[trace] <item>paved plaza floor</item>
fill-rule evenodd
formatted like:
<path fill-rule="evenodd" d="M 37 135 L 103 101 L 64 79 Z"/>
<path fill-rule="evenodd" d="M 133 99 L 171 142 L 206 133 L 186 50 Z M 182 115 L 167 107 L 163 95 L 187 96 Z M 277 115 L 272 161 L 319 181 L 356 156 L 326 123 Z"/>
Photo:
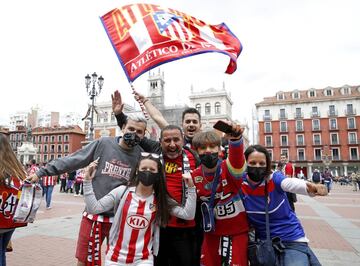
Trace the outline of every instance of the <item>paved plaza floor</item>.
<path fill-rule="evenodd" d="M 354 192 L 352 186 L 335 185 L 329 196 L 312 198 L 299 195 L 296 205 L 296 212 L 304 227 L 307 236 L 310 240 L 310 245 L 324 266 L 351 265 L 360 265 L 360 191 Z M 60 193 L 58 184 L 54 189 L 52 209 L 46 211 L 44 201 L 38 212 L 36 221 L 26 227 L 17 229 L 13 236 L 13 252 L 7 253 L 7 266 L 35 266 L 76 265 L 75 253 L 76 243 L 82 211 L 84 207 L 83 197 L 75 197 L 71 194 Z"/>

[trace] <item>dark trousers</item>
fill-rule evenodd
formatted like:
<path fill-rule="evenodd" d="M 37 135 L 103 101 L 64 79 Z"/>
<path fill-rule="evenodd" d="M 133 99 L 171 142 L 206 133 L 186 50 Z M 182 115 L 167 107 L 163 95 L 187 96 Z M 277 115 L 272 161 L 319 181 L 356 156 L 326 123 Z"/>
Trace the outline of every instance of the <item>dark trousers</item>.
<path fill-rule="evenodd" d="M 65 192 L 66 190 L 66 179 L 61 179 L 60 190 L 60 192 Z"/>
<path fill-rule="evenodd" d="M 195 262 L 194 246 L 195 238 L 195 228 L 175 228 L 167 227 L 160 229 L 160 241 L 159 252 L 157 258 L 156 256 L 154 266 L 195 266 L 200 265 Z"/>
<path fill-rule="evenodd" d="M 83 195 L 83 183 L 79 183 L 75 182 L 74 186 L 76 195 L 79 195 L 80 193 L 81 190 L 81 195 Z"/>

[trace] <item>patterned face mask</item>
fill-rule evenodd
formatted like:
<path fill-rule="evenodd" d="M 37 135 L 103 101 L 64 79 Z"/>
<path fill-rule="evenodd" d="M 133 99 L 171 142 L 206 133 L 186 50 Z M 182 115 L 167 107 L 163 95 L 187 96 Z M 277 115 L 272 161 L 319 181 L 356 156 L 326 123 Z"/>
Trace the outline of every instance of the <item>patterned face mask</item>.
<path fill-rule="evenodd" d="M 133 147 L 139 144 L 140 143 L 140 139 L 138 135 L 134 132 L 128 132 L 123 135 L 123 139 L 125 143 L 128 147 Z"/>

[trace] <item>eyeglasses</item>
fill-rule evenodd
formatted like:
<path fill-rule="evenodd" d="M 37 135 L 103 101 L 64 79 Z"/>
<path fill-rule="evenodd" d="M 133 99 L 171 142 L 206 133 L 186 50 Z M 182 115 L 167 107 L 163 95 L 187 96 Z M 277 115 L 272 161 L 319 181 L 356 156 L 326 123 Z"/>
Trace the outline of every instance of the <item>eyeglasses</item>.
<path fill-rule="evenodd" d="M 151 157 L 155 159 L 159 159 L 160 157 L 160 155 L 155 153 L 141 152 L 141 156 L 144 157 Z"/>

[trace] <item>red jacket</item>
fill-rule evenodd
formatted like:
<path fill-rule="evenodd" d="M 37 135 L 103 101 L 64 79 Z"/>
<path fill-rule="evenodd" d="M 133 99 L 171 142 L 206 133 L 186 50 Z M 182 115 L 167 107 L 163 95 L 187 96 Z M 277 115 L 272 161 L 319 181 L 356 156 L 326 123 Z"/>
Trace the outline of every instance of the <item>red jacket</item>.
<path fill-rule="evenodd" d="M 21 182 L 18 178 L 11 177 L 9 184 L 0 184 L 0 229 L 7 229 L 25 226 L 28 224 L 26 223 L 14 223 L 13 219 L 18 202 L 19 201 Z"/>

